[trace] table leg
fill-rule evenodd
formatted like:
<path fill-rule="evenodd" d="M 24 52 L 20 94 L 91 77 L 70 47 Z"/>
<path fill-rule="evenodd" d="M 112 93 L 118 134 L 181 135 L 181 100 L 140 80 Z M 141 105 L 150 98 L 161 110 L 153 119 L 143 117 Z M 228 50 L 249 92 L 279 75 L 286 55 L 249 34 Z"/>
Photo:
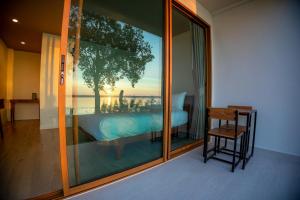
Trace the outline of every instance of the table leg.
<path fill-rule="evenodd" d="M 256 127 L 257 115 L 257 111 L 255 111 L 254 116 L 255 120 L 254 118 L 254 128 L 253 132 L 252 145 L 251 153 L 250 157 L 252 157 L 254 153 L 255 138 L 256 132 Z"/>
<path fill-rule="evenodd" d="M 4 136 L 2 124 L 1 112 L 0 114 L 0 128 L 1 136 L 2 140 L 4 137 L 3 134 Z"/>
<path fill-rule="evenodd" d="M 246 164 L 247 160 L 247 153 L 249 142 L 247 141 L 249 137 L 249 114 L 247 114 L 246 125 L 245 139 L 244 143 L 243 154 L 243 162 L 242 169 L 245 169 Z"/>
<path fill-rule="evenodd" d="M 14 103 L 11 103 L 11 122 L 13 125 L 14 121 L 14 109 L 15 111 L 14 107 Z"/>
<path fill-rule="evenodd" d="M 248 116 L 249 118 L 247 127 L 248 125 L 249 129 L 248 127 L 247 143 L 247 147 L 246 151 L 248 154 L 249 148 L 250 139 L 251 133 L 251 125 L 252 117 L 250 113 Z"/>

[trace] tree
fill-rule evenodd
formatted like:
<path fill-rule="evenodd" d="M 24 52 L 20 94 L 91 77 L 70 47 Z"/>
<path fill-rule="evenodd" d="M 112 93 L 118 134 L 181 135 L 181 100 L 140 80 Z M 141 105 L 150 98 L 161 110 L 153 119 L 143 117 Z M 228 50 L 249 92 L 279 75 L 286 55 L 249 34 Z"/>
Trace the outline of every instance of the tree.
<path fill-rule="evenodd" d="M 86 84 L 90 88 L 92 88 L 95 95 L 95 113 L 100 112 L 100 91 L 103 91 L 106 84 L 113 88 L 115 87 L 115 83 L 121 79 L 126 78 L 130 81 L 133 88 L 142 77 L 147 63 L 153 60 L 154 56 L 152 55 L 150 43 L 144 40 L 143 31 L 140 29 L 124 23 L 112 19 L 105 16 L 100 16 L 90 13 L 84 12 L 81 21 L 80 46 L 80 56 L 78 66 L 82 73 L 83 78 Z M 74 19 L 71 11 L 71 20 Z M 75 26 L 70 26 L 70 29 L 77 27 Z"/>

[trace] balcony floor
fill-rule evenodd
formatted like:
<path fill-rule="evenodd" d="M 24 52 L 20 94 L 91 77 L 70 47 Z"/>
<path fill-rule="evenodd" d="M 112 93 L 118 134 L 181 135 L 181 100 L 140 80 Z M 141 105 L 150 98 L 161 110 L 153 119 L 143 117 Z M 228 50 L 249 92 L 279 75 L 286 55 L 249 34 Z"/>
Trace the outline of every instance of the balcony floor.
<path fill-rule="evenodd" d="M 204 164 L 201 154 L 203 149 L 200 147 L 177 158 L 159 166 L 155 167 L 140 174 L 133 176 L 110 185 L 98 188 L 70 198 L 71 200 L 88 199 L 104 199 L 108 200 L 119 199 L 127 200 L 138 199 L 148 200 L 157 199 L 186 199 L 190 200 L 197 199 L 216 200 L 220 199 L 241 200 L 264 200 L 268 199 L 277 200 L 295 200 L 300 198 L 300 192 L 299 188 L 300 184 L 300 157 L 293 156 L 260 149 L 256 149 L 254 156 L 249 162 L 245 170 L 240 169 L 240 164 L 234 173 L 230 172 L 230 167 L 228 164 L 213 160 L 209 160 L 207 164 Z"/>

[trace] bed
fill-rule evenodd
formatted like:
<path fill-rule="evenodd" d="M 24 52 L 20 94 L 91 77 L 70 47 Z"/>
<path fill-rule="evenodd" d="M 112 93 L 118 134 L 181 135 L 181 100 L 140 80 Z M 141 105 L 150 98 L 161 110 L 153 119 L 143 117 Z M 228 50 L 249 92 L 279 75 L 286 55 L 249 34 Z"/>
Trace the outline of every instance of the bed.
<path fill-rule="evenodd" d="M 92 140 L 97 141 L 98 144 L 103 145 L 115 145 L 116 157 L 120 158 L 122 153 L 122 149 L 125 144 L 143 139 L 147 137 L 151 137 L 151 141 L 156 141 L 157 137 L 162 135 L 163 127 L 163 111 L 150 111 L 148 112 L 138 112 L 118 113 L 96 114 L 80 115 L 78 116 L 79 128 L 84 134 Z M 174 133 L 178 135 L 178 127 L 186 127 L 187 138 L 189 132 L 191 116 L 192 116 L 193 96 L 184 96 L 184 105 L 182 109 L 172 109 L 171 118 L 172 130 L 172 134 Z"/>

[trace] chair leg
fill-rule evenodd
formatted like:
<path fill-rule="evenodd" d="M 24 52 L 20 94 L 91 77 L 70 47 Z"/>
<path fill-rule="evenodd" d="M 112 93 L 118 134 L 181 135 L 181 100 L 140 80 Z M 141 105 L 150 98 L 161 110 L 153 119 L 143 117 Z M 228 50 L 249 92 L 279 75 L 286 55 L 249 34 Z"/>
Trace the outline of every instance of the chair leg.
<path fill-rule="evenodd" d="M 234 141 L 234 145 L 233 156 L 232 163 L 232 167 L 231 171 L 234 172 L 235 166 L 235 162 L 236 150 L 237 142 L 237 138 L 235 138 Z"/>
<path fill-rule="evenodd" d="M 220 150 L 220 142 L 221 138 L 219 136 L 217 142 L 218 143 L 217 146 L 217 151 L 219 154 Z"/>
<path fill-rule="evenodd" d="M 243 161 L 242 168 L 244 171 L 245 168 L 247 156 L 247 134 L 245 131 L 244 135 L 243 148 Z"/>
<path fill-rule="evenodd" d="M 243 159 L 243 155 L 244 149 L 243 151 L 244 147 L 244 136 L 243 134 L 240 140 L 240 150 L 239 159 L 242 160 Z"/>
<path fill-rule="evenodd" d="M 209 135 L 205 134 L 204 139 L 204 149 L 203 149 L 204 163 L 208 162 L 207 161 L 207 152 L 208 140 L 208 136 Z"/>
<path fill-rule="evenodd" d="M 247 153 L 249 149 L 250 135 L 250 131 L 249 133 L 250 129 L 247 134 L 247 141 L 246 139 L 247 142 L 245 148 L 246 146 L 246 151 Z"/>
<path fill-rule="evenodd" d="M 225 143 L 224 147 L 226 150 L 227 146 L 227 138 L 225 138 Z"/>
<path fill-rule="evenodd" d="M 216 135 L 214 138 L 214 155 L 218 154 L 217 153 L 217 144 L 218 138 Z"/>

